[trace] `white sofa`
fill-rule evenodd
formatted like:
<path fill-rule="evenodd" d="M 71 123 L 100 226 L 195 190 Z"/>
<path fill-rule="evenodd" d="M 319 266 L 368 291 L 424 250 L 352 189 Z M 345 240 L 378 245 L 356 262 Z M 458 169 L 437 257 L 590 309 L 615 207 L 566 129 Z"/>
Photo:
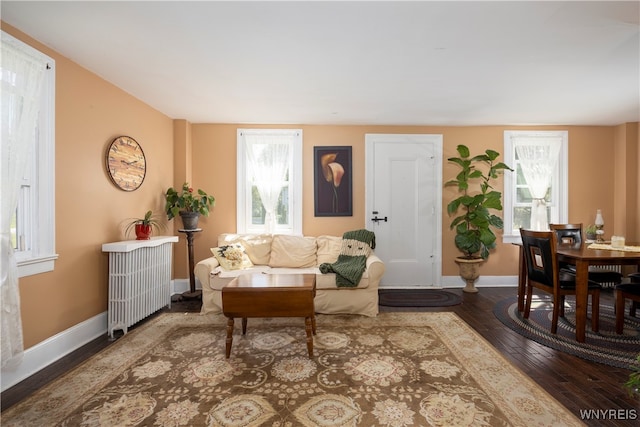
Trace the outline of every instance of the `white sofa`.
<path fill-rule="evenodd" d="M 256 273 L 273 274 L 292 274 L 297 273 L 316 274 L 316 296 L 314 301 L 316 313 L 333 314 L 357 314 L 373 317 L 378 314 L 378 286 L 384 271 L 384 264 L 372 250 L 366 261 L 366 268 L 361 279 L 356 287 L 337 287 L 334 273 L 322 274 L 318 268 L 321 263 L 335 263 L 342 248 L 342 238 L 334 236 L 305 237 L 285 235 L 223 234 L 218 237 L 218 247 L 235 244 L 241 245 L 250 261 L 245 263 L 246 268 L 230 269 L 223 268 L 217 258 L 213 256 L 197 263 L 194 272 L 202 287 L 202 313 L 220 313 L 222 309 L 222 300 L 221 291 L 223 287 L 240 274 Z"/>

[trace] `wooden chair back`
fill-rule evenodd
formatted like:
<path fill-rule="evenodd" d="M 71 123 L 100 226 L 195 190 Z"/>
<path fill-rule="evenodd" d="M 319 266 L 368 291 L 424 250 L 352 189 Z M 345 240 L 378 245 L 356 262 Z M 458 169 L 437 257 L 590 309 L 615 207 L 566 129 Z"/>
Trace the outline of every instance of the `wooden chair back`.
<path fill-rule="evenodd" d="M 526 263 L 528 280 L 530 284 L 536 287 L 548 288 L 547 291 L 553 293 L 554 288 L 558 288 L 558 279 L 559 275 L 556 249 L 557 247 L 557 237 L 555 231 L 535 231 L 520 229 L 524 255 Z"/>
<path fill-rule="evenodd" d="M 550 224 L 549 226 L 552 231 L 555 231 L 557 237 L 558 243 L 563 245 L 578 246 L 582 245 L 582 223 L 578 223 L 576 224 Z"/>

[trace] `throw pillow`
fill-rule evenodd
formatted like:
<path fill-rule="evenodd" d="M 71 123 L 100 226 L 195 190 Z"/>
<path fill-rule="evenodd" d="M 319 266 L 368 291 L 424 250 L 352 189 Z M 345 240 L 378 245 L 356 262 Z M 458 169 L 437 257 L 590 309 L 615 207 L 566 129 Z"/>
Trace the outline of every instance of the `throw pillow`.
<path fill-rule="evenodd" d="M 272 235 L 268 234 L 235 234 L 225 233 L 218 236 L 218 245 L 220 246 L 238 243 L 243 245 L 245 251 L 251 261 L 255 265 L 268 265 L 270 258 L 271 245 L 272 239 Z"/>
<path fill-rule="evenodd" d="M 268 234 L 263 234 L 259 235 L 249 235 L 242 238 L 238 241 L 245 247 L 245 250 L 254 265 L 268 265 L 270 258 L 272 240 L 272 236 Z"/>
<path fill-rule="evenodd" d="M 332 263 L 336 262 L 341 251 L 342 241 L 342 237 L 324 235 L 316 238 L 318 248 L 317 253 L 317 261 L 318 265 L 325 263 Z"/>
<path fill-rule="evenodd" d="M 274 235 L 271 248 L 269 266 L 273 268 L 306 268 L 316 266 L 317 259 L 316 255 L 317 249 L 316 241 L 314 237 L 308 237 L 285 235 Z"/>
<path fill-rule="evenodd" d="M 234 244 L 226 245 L 214 248 L 211 248 L 211 251 L 222 267 L 226 270 L 235 270 L 249 268 L 253 266 L 253 265 L 241 244 L 236 243 Z"/>

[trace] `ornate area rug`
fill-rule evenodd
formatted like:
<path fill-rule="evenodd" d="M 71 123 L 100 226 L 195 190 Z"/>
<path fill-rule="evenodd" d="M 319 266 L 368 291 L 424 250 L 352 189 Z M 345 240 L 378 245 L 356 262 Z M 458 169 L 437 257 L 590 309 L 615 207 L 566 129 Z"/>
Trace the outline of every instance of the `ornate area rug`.
<path fill-rule="evenodd" d="M 600 303 L 599 333 L 590 330 L 591 323 L 590 318 L 591 309 L 589 308 L 585 343 L 578 343 L 575 339 L 575 300 L 569 297 L 565 298 L 565 317 L 559 317 L 557 334 L 551 334 L 552 305 L 550 297 L 544 296 L 538 296 L 534 295 L 529 319 L 524 319 L 517 309 L 517 298 L 514 296 L 498 302 L 494 307 L 494 315 L 505 325 L 516 332 L 545 346 L 577 356 L 584 359 L 608 365 L 628 369 L 632 366 L 640 367 L 636 359 L 640 351 L 640 319 L 628 316 L 628 307 L 626 308 L 625 327 L 622 335 L 616 335 L 615 330 L 615 318 L 613 306 Z"/>
<path fill-rule="evenodd" d="M 225 358 L 226 319 L 220 315 L 163 314 L 135 329 L 78 367 L 2 413 L 2 426 L 279 426 L 560 426 L 583 425 L 578 419 L 529 378 L 514 367 L 454 313 L 383 313 L 376 317 L 318 315 L 313 359 L 308 359 L 303 318 L 249 319 L 247 335 L 243 337 L 237 321 L 230 360 Z"/>
<path fill-rule="evenodd" d="M 379 305 L 393 307 L 440 307 L 457 305 L 462 302 L 462 298 L 458 295 L 451 292 L 437 289 L 379 289 Z"/>

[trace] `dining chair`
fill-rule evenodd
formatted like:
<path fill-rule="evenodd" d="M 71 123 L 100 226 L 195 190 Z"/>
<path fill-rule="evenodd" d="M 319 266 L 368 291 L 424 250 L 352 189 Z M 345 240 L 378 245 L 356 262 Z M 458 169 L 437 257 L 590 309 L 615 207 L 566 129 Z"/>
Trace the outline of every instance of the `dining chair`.
<path fill-rule="evenodd" d="M 622 334 L 624 327 L 624 318 L 625 300 L 629 298 L 632 302 L 629 311 L 629 315 L 635 317 L 637 303 L 640 303 L 640 284 L 631 282 L 633 283 L 617 284 L 614 289 L 615 299 L 616 325 L 616 334 Z"/>
<path fill-rule="evenodd" d="M 632 273 L 627 276 L 631 285 L 635 285 L 640 290 L 640 272 L 636 273 Z M 634 299 L 629 297 L 631 300 L 631 305 L 629 308 L 629 316 L 635 317 L 637 308 L 640 303 L 640 300 Z M 635 289 L 632 289 L 630 293 L 635 293 Z M 624 296 L 623 299 L 624 301 Z"/>
<path fill-rule="evenodd" d="M 582 223 L 574 224 L 549 224 L 550 229 L 556 232 L 559 245 L 580 246 L 582 243 Z M 589 266 L 589 280 L 595 281 L 601 285 L 609 285 L 612 287 L 622 282 L 623 275 L 619 272 L 599 266 Z M 560 267 L 563 270 L 567 270 L 575 275 L 575 265 L 562 263 Z"/>
<path fill-rule="evenodd" d="M 567 271 L 560 271 L 557 256 L 557 234 L 553 231 L 535 231 L 520 229 L 523 247 L 523 251 L 527 269 L 527 276 L 525 310 L 523 315 L 525 319 L 529 318 L 531 306 L 533 287 L 552 294 L 553 313 L 551 331 L 554 335 L 557 331 L 558 318 L 564 315 L 564 303 L 566 295 L 576 295 L 575 275 Z M 597 332 L 599 328 L 599 301 L 601 286 L 596 282 L 588 280 L 588 293 L 591 297 L 592 313 L 592 331 Z"/>

